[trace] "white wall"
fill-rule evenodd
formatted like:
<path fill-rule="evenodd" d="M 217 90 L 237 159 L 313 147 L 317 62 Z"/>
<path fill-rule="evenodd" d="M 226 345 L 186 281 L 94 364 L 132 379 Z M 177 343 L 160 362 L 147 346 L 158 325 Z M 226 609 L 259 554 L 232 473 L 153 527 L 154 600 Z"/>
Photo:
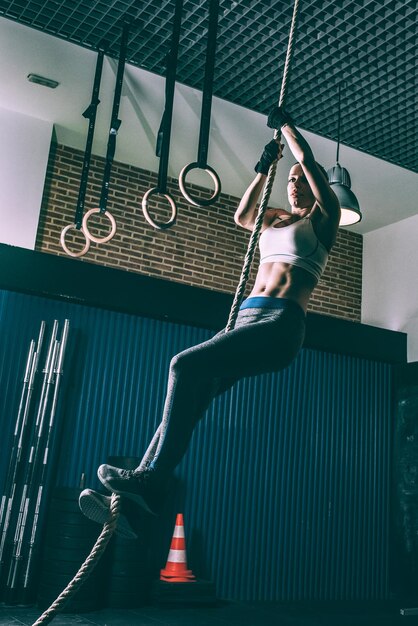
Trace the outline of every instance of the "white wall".
<path fill-rule="evenodd" d="M 4 109 L 0 109 L 0 242 L 25 248 L 34 249 L 38 224 L 52 133 L 52 123 L 41 120 Z"/>
<path fill-rule="evenodd" d="M 0 59 L 7 59 L 7 63 L 0 63 L 0 107 L 52 122 L 58 142 L 84 151 L 89 122 L 81 114 L 89 106 L 97 54 L 92 51 L 0 17 Z M 417 174 L 342 145 L 340 153 L 341 163 L 350 173 L 353 189 L 364 212 L 364 220 L 349 229 L 363 234 L 416 214 Z M 265 116 L 214 97 L 212 111 L 208 163 L 218 171 L 224 192 L 236 196 L 242 195 L 251 178 L 254 165 L 264 144 L 272 138 L 272 131 L 267 128 Z M 159 162 L 155 155 L 155 141 L 164 106 L 164 78 L 127 64 L 120 108 L 121 127 L 118 136 L 115 160 L 157 172 Z M 174 104 L 169 170 L 169 176 L 177 178 L 184 165 L 196 160 L 201 106 L 201 92 L 177 83 Z M 105 156 L 115 81 L 116 62 L 107 58 L 104 65 L 93 150 L 94 154 Z M 335 165 L 336 143 L 308 132 L 303 132 L 313 147 L 317 160 L 327 168 Z M 272 205 L 288 206 L 285 191 L 288 168 L 294 160 L 286 149 L 284 161 L 280 163 L 272 195 Z M 27 81 L 28 73 L 36 73 L 58 81 L 57 89 L 48 89 Z M 205 185 L 209 182 L 208 175 L 191 172 L 190 181 Z M 334 94 L 330 85 L 330 107 Z M 398 210 L 393 212 L 394 203 L 398 204 Z"/>
<path fill-rule="evenodd" d="M 408 362 L 418 361 L 418 215 L 414 216 L 364 235 L 363 268 L 362 322 L 376 326 L 408 333 Z"/>

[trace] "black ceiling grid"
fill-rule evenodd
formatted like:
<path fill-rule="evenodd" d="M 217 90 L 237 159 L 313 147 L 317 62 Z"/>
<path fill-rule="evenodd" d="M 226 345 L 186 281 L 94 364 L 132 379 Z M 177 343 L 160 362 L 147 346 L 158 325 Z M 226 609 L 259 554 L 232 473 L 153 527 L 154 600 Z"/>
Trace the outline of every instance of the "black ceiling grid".
<path fill-rule="evenodd" d="M 299 127 L 335 140 L 337 132 L 337 86 L 343 82 L 341 143 L 414 171 L 418 172 L 418 135 L 417 131 L 418 89 L 418 15 L 415 0 L 300 0 L 299 20 L 291 74 L 285 103 Z M 106 41 L 108 55 L 118 56 L 122 21 L 135 19 L 128 47 L 128 63 L 159 74 L 165 73 L 165 59 L 170 43 L 175 0 L 0 0 L 0 15 L 66 40 L 95 50 Z M 293 6 L 292 0 L 220 0 L 220 11 L 214 95 L 264 114 L 278 101 Z M 207 0 L 184 0 L 183 20 L 179 54 L 178 81 L 196 89 L 202 89 L 206 48 Z"/>

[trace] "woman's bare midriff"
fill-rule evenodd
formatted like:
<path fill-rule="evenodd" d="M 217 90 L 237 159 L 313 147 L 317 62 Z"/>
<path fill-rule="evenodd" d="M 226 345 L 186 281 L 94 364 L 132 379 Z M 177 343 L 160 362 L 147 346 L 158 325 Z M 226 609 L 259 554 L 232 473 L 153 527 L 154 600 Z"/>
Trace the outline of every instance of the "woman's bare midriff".
<path fill-rule="evenodd" d="M 315 277 L 303 269 L 285 263 L 273 262 L 260 265 L 254 285 L 249 297 L 261 296 L 265 296 L 290 299 L 298 303 L 306 313 L 309 300 L 313 290 L 317 283 Z"/>

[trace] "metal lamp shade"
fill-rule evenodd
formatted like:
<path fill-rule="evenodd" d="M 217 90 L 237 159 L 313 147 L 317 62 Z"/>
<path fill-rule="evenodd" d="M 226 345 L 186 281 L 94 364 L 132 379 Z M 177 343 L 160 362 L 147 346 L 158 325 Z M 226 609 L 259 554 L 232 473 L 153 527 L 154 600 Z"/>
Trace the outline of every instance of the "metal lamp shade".
<path fill-rule="evenodd" d="M 351 180 L 348 171 L 337 163 L 334 167 L 327 171 L 328 180 L 339 201 L 341 208 L 341 213 L 340 226 L 345 226 L 352 225 L 361 221 L 362 216 L 358 201 L 356 197 L 350 188 L 351 184 Z"/>

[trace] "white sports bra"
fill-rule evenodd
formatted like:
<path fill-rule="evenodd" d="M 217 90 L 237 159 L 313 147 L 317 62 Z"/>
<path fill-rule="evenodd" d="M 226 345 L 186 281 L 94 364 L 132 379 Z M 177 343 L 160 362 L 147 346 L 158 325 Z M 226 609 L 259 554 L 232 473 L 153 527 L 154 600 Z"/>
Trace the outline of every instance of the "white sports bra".
<path fill-rule="evenodd" d="M 259 242 L 261 259 L 260 264 L 271 262 L 283 262 L 293 266 L 299 267 L 307 271 L 319 280 L 325 268 L 328 258 L 328 252 L 324 245 L 319 241 L 314 231 L 311 219 L 307 216 L 288 225 L 275 229 L 274 224 L 280 221 L 280 217 L 276 220 L 267 228 L 262 232 Z"/>

